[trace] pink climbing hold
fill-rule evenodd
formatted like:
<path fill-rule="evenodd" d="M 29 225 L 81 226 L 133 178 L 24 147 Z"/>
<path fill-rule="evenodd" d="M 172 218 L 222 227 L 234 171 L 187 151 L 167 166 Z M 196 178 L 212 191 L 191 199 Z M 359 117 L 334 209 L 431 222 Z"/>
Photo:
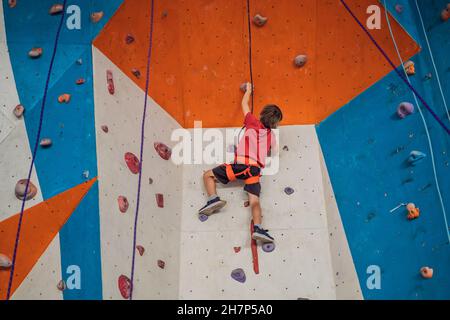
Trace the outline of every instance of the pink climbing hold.
<path fill-rule="evenodd" d="M 158 193 L 155 195 L 156 197 L 157 206 L 160 208 L 163 208 L 164 206 L 164 198 L 163 194 Z"/>
<path fill-rule="evenodd" d="M 65 94 L 61 94 L 58 98 L 58 102 L 61 103 L 69 103 L 71 99 L 71 95 L 67 93 L 63 93 Z"/>
<path fill-rule="evenodd" d="M 124 196 L 119 196 L 118 199 L 118 204 L 120 212 L 125 213 L 127 210 L 129 206 L 129 203 L 126 197 Z"/>
<path fill-rule="evenodd" d="M 17 0 L 8 0 L 8 4 L 9 8 L 13 8 L 16 7 L 17 3 Z"/>
<path fill-rule="evenodd" d="M 402 5 L 398 4 L 396 4 L 395 7 L 395 9 L 397 13 L 402 13 L 404 8 Z"/>
<path fill-rule="evenodd" d="M 171 156 L 171 149 L 166 145 L 160 142 L 155 142 L 154 145 L 154 147 L 157 152 L 160 156 L 162 158 L 165 160 L 169 160 Z"/>
<path fill-rule="evenodd" d="M 241 247 L 233 247 L 235 253 L 239 253 L 241 251 Z"/>
<path fill-rule="evenodd" d="M 126 44 L 130 44 L 134 42 L 135 40 L 134 36 L 130 34 L 127 34 L 126 38 L 125 39 Z"/>
<path fill-rule="evenodd" d="M 403 102 L 398 106 L 397 111 L 397 115 L 402 119 L 411 114 L 414 112 L 414 105 L 408 102 Z"/>
<path fill-rule="evenodd" d="M 7 269 L 11 267 L 12 266 L 12 262 L 11 259 L 7 256 L 3 254 L 0 254 L 0 269 Z"/>
<path fill-rule="evenodd" d="M 43 147 L 50 147 L 52 144 L 52 140 L 48 138 L 44 138 L 40 140 L 40 146 Z"/>
<path fill-rule="evenodd" d="M 109 129 L 107 125 L 102 125 L 101 127 L 102 131 L 104 131 L 106 133 L 110 132 L 109 131 Z"/>
<path fill-rule="evenodd" d="M 15 187 L 15 193 L 16 197 L 20 200 L 29 200 L 35 197 L 37 193 L 37 189 L 35 185 L 30 181 L 28 185 L 28 189 L 26 195 L 25 193 L 26 185 L 28 180 L 26 179 L 22 179 L 17 182 L 17 183 Z"/>
<path fill-rule="evenodd" d="M 22 116 L 24 112 L 24 108 L 22 104 L 18 104 L 14 109 L 13 111 L 14 115 L 18 118 L 22 117 Z"/>
<path fill-rule="evenodd" d="M 121 275 L 118 279 L 118 287 L 121 294 L 124 299 L 129 299 L 131 294 L 131 283 L 130 279 L 126 276 L 125 275 Z"/>
<path fill-rule="evenodd" d="M 115 88 L 114 84 L 113 75 L 111 70 L 107 70 L 106 75 L 107 73 L 107 84 L 109 93 L 112 95 L 115 93 Z"/>
<path fill-rule="evenodd" d="M 62 4 L 53 4 L 49 11 L 50 16 L 51 15 L 56 15 L 62 13 L 64 8 Z"/>
<path fill-rule="evenodd" d="M 256 26 L 260 27 L 264 26 L 267 22 L 268 18 L 263 16 L 259 14 L 256 14 L 253 18 L 253 22 Z"/>
<path fill-rule="evenodd" d="M 144 247 L 140 245 L 137 245 L 136 248 L 139 253 L 140 257 L 141 255 L 142 257 L 145 251 Z"/>
<path fill-rule="evenodd" d="M 57 289 L 61 291 L 63 291 L 67 288 L 66 285 L 66 284 L 64 280 L 60 280 L 57 285 Z"/>
<path fill-rule="evenodd" d="M 133 153 L 129 152 L 126 152 L 124 158 L 126 163 L 130 171 L 134 174 L 135 174 L 139 173 L 140 169 L 140 164 L 139 160 Z"/>
<path fill-rule="evenodd" d="M 157 264 L 159 268 L 164 269 L 165 267 L 165 262 L 161 260 L 157 260 Z"/>
<path fill-rule="evenodd" d="M 81 85 L 85 83 L 85 79 L 84 78 L 80 78 L 76 80 L 76 84 L 79 85 Z"/>
<path fill-rule="evenodd" d="M 29 57 L 34 59 L 38 58 L 42 55 L 43 51 L 43 49 L 39 47 L 35 47 L 31 49 L 28 53 Z"/>

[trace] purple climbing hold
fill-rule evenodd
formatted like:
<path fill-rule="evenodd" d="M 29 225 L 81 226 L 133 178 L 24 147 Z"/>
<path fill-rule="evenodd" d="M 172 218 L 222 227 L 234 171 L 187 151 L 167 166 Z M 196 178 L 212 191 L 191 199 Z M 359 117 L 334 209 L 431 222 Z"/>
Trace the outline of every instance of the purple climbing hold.
<path fill-rule="evenodd" d="M 397 13 L 402 13 L 404 9 L 404 7 L 402 5 L 398 4 L 396 6 L 395 4 L 395 9 Z"/>
<path fill-rule="evenodd" d="M 204 214 L 200 214 L 198 217 L 201 222 L 206 222 L 204 221 L 208 220 L 208 216 Z"/>
<path fill-rule="evenodd" d="M 235 280 L 241 283 L 244 283 L 246 280 L 246 276 L 244 270 L 240 268 L 236 269 L 234 269 L 231 273 L 231 277 Z"/>
<path fill-rule="evenodd" d="M 262 246 L 262 250 L 267 253 L 269 253 L 273 251 L 274 251 L 275 247 L 275 244 L 273 243 L 264 243 Z"/>
<path fill-rule="evenodd" d="M 397 111 L 397 115 L 402 119 L 411 114 L 414 112 L 414 105 L 408 102 L 403 102 L 398 106 Z"/>
<path fill-rule="evenodd" d="M 294 193 L 294 189 L 293 189 L 290 187 L 286 187 L 284 190 L 284 192 L 288 195 L 290 195 Z"/>

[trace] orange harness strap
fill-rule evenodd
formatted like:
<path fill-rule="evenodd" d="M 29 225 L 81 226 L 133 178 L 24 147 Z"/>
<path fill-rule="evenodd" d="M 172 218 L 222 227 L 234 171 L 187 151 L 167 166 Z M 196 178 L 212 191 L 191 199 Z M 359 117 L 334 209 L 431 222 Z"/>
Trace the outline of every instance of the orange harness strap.
<path fill-rule="evenodd" d="M 233 181 L 237 179 L 237 176 L 248 174 L 250 177 L 246 179 L 245 180 L 245 184 L 254 184 L 259 182 L 260 178 L 260 176 L 252 176 L 250 169 L 250 167 L 248 167 L 243 171 L 235 174 L 232 169 L 232 166 L 229 164 L 224 164 L 226 168 L 226 174 L 229 181 Z"/>

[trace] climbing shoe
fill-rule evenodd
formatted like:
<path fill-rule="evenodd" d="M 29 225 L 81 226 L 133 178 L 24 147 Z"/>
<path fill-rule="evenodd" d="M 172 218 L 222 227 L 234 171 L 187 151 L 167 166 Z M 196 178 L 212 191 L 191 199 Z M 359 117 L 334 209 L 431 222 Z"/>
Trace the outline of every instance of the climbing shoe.
<path fill-rule="evenodd" d="M 268 232 L 270 230 L 265 230 L 256 226 L 254 226 L 252 237 L 252 239 L 257 240 L 259 240 L 263 242 L 274 242 L 274 238 L 271 236 L 270 236 Z"/>
<path fill-rule="evenodd" d="M 218 211 L 226 205 L 226 201 L 222 200 L 218 197 L 215 198 L 210 200 L 209 200 L 206 205 L 199 210 L 199 214 L 210 215 Z"/>

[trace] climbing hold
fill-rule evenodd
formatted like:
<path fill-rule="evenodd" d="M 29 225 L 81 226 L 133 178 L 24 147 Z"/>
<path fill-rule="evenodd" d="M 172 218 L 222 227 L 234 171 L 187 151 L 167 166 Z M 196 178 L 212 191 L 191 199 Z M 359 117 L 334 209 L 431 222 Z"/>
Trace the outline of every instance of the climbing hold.
<path fill-rule="evenodd" d="M 407 216 L 408 220 L 413 220 L 419 217 L 420 213 L 420 209 L 416 207 L 414 203 L 408 203 L 406 207 L 408 211 L 408 215 Z"/>
<path fill-rule="evenodd" d="M 52 140 L 48 138 L 44 138 L 40 140 L 40 146 L 43 147 L 48 147 L 52 145 Z"/>
<path fill-rule="evenodd" d="M 126 197 L 124 196 L 119 196 L 118 199 L 118 204 L 120 212 L 125 213 L 127 210 L 129 206 L 129 203 Z"/>
<path fill-rule="evenodd" d="M 89 172 L 90 171 L 87 170 L 83 171 L 82 176 L 86 179 L 90 178 L 89 177 Z"/>
<path fill-rule="evenodd" d="M 253 22 L 256 26 L 260 27 L 264 26 L 267 22 L 268 18 L 263 16 L 259 14 L 256 14 L 253 18 Z"/>
<path fill-rule="evenodd" d="M 15 193 L 16 197 L 20 200 L 29 200 L 35 197 L 37 193 L 37 189 L 35 185 L 30 181 L 28 185 L 28 187 L 27 194 L 25 194 L 26 185 L 28 180 L 26 179 L 22 179 L 17 182 L 17 183 L 15 187 Z"/>
<path fill-rule="evenodd" d="M 248 207 L 250 204 L 248 200 L 244 202 L 244 207 Z"/>
<path fill-rule="evenodd" d="M 164 206 L 164 199 L 163 194 L 158 193 L 155 195 L 156 199 L 157 205 L 159 208 L 163 208 Z"/>
<path fill-rule="evenodd" d="M 442 10 L 441 15 L 441 20 L 445 22 L 446 21 L 450 18 L 450 3 L 448 3 L 446 8 Z"/>
<path fill-rule="evenodd" d="M 408 76 L 411 76 L 415 74 L 415 66 L 414 62 L 409 60 L 410 61 L 405 62 L 404 64 L 404 68 Z"/>
<path fill-rule="evenodd" d="M 11 9 L 12 8 L 16 7 L 17 4 L 17 0 L 8 0 L 8 5 Z"/>
<path fill-rule="evenodd" d="M 101 127 L 102 131 L 105 131 L 103 132 L 108 133 L 109 129 L 107 125 L 102 125 Z"/>
<path fill-rule="evenodd" d="M 284 192 L 288 195 L 290 195 L 294 193 L 294 189 L 293 189 L 290 187 L 286 187 L 284 190 Z"/>
<path fill-rule="evenodd" d="M 58 102 L 61 103 L 69 103 L 71 98 L 71 95 L 66 93 L 65 94 L 61 94 L 58 98 Z"/>
<path fill-rule="evenodd" d="M 239 88 L 240 88 L 241 91 L 245 93 L 247 90 L 247 84 L 249 83 L 245 82 L 241 84 Z M 252 87 L 252 90 L 254 90 L 254 84 Z"/>
<path fill-rule="evenodd" d="M 64 280 L 60 280 L 57 285 L 57 289 L 61 291 L 63 291 L 67 288 L 66 285 L 66 284 Z"/>
<path fill-rule="evenodd" d="M 429 267 L 425 266 L 420 269 L 421 276 L 426 279 L 431 279 L 433 276 L 433 269 Z"/>
<path fill-rule="evenodd" d="M 153 179 L 151 178 L 149 178 L 149 183 L 150 185 L 153 184 Z"/>
<path fill-rule="evenodd" d="M 204 214 L 199 214 L 198 219 L 202 222 L 206 222 L 204 221 L 208 220 L 208 216 Z"/>
<path fill-rule="evenodd" d="M 234 251 L 235 253 L 239 253 L 241 249 L 241 247 L 234 247 Z"/>
<path fill-rule="evenodd" d="M 7 256 L 3 254 L 0 254 L 0 269 L 7 269 L 11 267 L 12 266 L 12 262 L 11 259 Z"/>
<path fill-rule="evenodd" d="M 262 246 L 262 250 L 267 253 L 268 253 L 272 252 L 275 248 L 275 244 L 273 243 L 264 243 Z"/>
<path fill-rule="evenodd" d="M 22 104 L 18 104 L 14 109 L 13 111 L 14 115 L 18 118 L 22 117 L 22 116 L 24 112 L 24 108 Z"/>
<path fill-rule="evenodd" d="M 78 58 L 76 62 L 78 65 L 82 65 L 83 62 L 81 58 L 80 58 L 79 59 Z"/>
<path fill-rule="evenodd" d="M 134 42 L 135 40 L 133 35 L 129 34 L 127 34 L 127 37 L 126 35 L 125 40 L 126 44 L 130 44 Z"/>
<path fill-rule="evenodd" d="M 397 115 L 402 119 L 403 119 L 414 112 L 414 105 L 408 102 L 401 102 L 397 109 Z"/>
<path fill-rule="evenodd" d="M 162 18 L 166 18 L 168 15 L 168 11 L 167 10 L 163 10 L 162 14 Z"/>
<path fill-rule="evenodd" d="M 157 152 L 160 156 L 162 158 L 165 160 L 169 160 L 169 159 L 171 156 L 171 150 L 168 146 L 164 144 L 159 142 L 155 142 L 154 145 L 154 147 Z"/>
<path fill-rule="evenodd" d="M 76 80 L 76 84 L 79 85 L 81 85 L 85 83 L 85 79 L 84 78 L 80 78 Z"/>
<path fill-rule="evenodd" d="M 115 91 L 114 83 L 113 79 L 113 75 L 111 70 L 107 70 L 107 80 L 108 90 L 111 95 L 113 95 Z"/>
<path fill-rule="evenodd" d="M 50 15 L 54 15 L 62 13 L 64 8 L 62 4 L 55 4 L 50 8 L 49 13 Z"/>
<path fill-rule="evenodd" d="M 141 257 L 142 255 L 143 257 L 143 255 L 145 251 L 144 247 L 140 245 L 137 245 L 136 248 L 138 251 Z"/>
<path fill-rule="evenodd" d="M 131 71 L 134 76 L 139 79 L 141 75 L 140 71 L 137 69 L 135 68 L 134 67 Z"/>
<path fill-rule="evenodd" d="M 43 49 L 39 47 L 35 47 L 31 49 L 28 53 L 29 57 L 34 59 L 38 58 L 42 55 L 43 51 Z"/>
<path fill-rule="evenodd" d="M 307 56 L 302 54 L 295 57 L 294 61 L 294 65 L 298 68 L 300 68 L 304 66 L 307 62 Z"/>
<path fill-rule="evenodd" d="M 120 275 L 118 279 L 118 287 L 121 294 L 124 299 L 129 299 L 131 292 L 131 281 L 127 276 L 123 275 Z"/>
<path fill-rule="evenodd" d="M 159 268 L 164 269 L 165 267 L 165 262 L 161 260 L 157 260 L 157 264 Z"/>
<path fill-rule="evenodd" d="M 287 145 L 285 145 L 285 147 L 284 145 L 282 149 L 285 151 L 289 151 L 289 149 Z"/>
<path fill-rule="evenodd" d="M 395 9 L 397 13 L 402 13 L 404 8 L 402 5 L 398 4 L 396 6 L 395 4 Z"/>
<path fill-rule="evenodd" d="M 426 154 L 422 152 L 414 150 L 413 152 L 412 150 L 408 159 L 408 163 L 413 166 L 417 165 L 418 163 L 422 162 L 423 159 L 426 158 Z"/>
<path fill-rule="evenodd" d="M 124 156 L 125 161 L 130 171 L 134 174 L 140 173 L 139 172 L 140 168 L 140 164 L 139 160 L 133 153 L 129 152 L 126 152 Z"/>
<path fill-rule="evenodd" d="M 244 283 L 246 280 L 246 276 L 244 270 L 240 268 L 237 268 L 231 272 L 231 277 L 235 280 L 241 283 Z"/>
<path fill-rule="evenodd" d="M 90 17 L 92 22 L 95 23 L 99 22 L 102 18 L 104 14 L 103 10 L 98 12 L 93 12 Z"/>

